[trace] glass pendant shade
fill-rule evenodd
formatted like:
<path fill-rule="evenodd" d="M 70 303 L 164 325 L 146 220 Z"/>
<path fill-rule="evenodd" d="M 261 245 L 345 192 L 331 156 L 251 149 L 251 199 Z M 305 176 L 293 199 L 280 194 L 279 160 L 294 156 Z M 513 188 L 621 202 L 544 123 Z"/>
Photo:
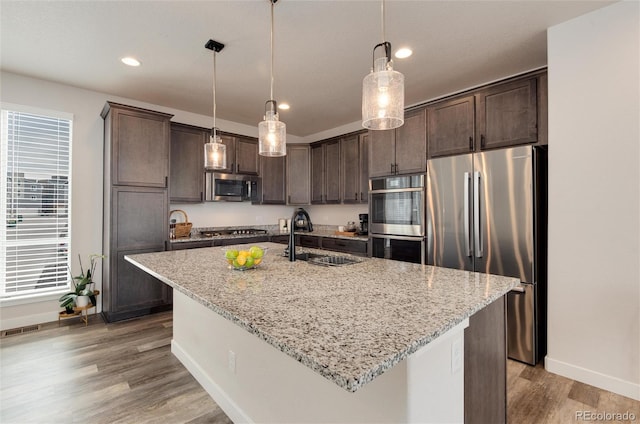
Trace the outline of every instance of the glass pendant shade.
<path fill-rule="evenodd" d="M 374 61 L 374 69 L 363 79 L 363 92 L 362 107 L 363 127 L 373 130 L 385 130 L 397 128 L 403 125 L 404 121 L 404 75 L 399 72 L 393 70 L 392 63 L 387 57 L 381 57 Z"/>
<path fill-rule="evenodd" d="M 286 155 L 286 124 L 279 120 L 278 113 L 271 110 L 265 111 L 264 121 L 260 122 L 258 126 L 259 134 L 259 155 L 264 156 L 277 157 Z"/>
<path fill-rule="evenodd" d="M 216 135 L 210 136 L 210 141 L 204 145 L 205 159 L 205 164 L 204 162 L 205 169 L 227 169 L 227 164 L 226 145 L 222 143 L 220 136 Z"/>

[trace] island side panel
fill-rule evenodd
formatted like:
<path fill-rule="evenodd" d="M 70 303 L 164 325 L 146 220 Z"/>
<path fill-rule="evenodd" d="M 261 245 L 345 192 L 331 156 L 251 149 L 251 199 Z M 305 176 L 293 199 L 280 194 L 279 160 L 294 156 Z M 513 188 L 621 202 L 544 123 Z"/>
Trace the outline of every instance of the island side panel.
<path fill-rule="evenodd" d="M 463 387 L 463 373 L 446 373 L 444 381 L 439 374 L 429 375 L 435 369 L 450 369 L 451 344 L 453 340 L 462 340 L 463 330 L 468 324 L 467 320 L 383 374 L 354 393 L 348 392 L 247 331 L 232 323 L 186 295 L 176 292 L 174 299 L 174 337 L 171 350 L 234 422 L 410 422 L 414 419 L 426 417 L 433 413 L 449 414 L 448 422 L 460 421 L 463 411 L 462 396 L 459 404 L 428 396 L 452 385 Z M 233 352 L 234 360 L 230 361 L 229 351 Z"/>
<path fill-rule="evenodd" d="M 470 325 L 465 331 L 465 415 L 464 424 L 506 423 L 507 410 L 506 377 L 507 346 L 506 341 L 506 296 L 503 296 L 470 317 Z"/>

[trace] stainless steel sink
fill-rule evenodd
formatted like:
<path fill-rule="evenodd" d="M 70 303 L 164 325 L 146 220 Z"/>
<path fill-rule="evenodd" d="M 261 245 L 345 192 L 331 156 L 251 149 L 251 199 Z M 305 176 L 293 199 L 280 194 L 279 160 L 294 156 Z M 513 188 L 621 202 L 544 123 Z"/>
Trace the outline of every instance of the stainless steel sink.
<path fill-rule="evenodd" d="M 328 256 L 317 255 L 320 257 L 310 258 L 308 262 L 316 265 L 331 266 L 341 266 L 353 264 L 362 262 L 359 260 L 351 257 L 341 256 Z"/>
<path fill-rule="evenodd" d="M 312 253 L 300 253 L 296 254 L 296 260 L 310 261 L 310 260 L 318 258 L 326 257 L 327 255 L 318 254 Z"/>

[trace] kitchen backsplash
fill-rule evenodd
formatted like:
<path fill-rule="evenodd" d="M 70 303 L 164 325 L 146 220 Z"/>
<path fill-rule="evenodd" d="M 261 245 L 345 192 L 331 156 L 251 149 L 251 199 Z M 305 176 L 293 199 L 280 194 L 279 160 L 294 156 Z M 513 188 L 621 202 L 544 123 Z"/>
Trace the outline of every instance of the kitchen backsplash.
<path fill-rule="evenodd" d="M 196 227 L 223 227 L 240 226 L 238 227 L 273 225 L 277 228 L 278 218 L 290 218 L 298 206 L 270 205 L 253 205 L 247 202 L 213 202 L 215 203 L 191 204 L 172 204 L 170 210 L 180 209 L 187 213 L 189 221 Z M 309 213 L 313 225 L 327 225 L 331 226 L 344 225 L 350 221 L 359 222 L 359 214 L 368 212 L 368 205 L 307 205 L 302 207 Z M 182 219 L 179 214 L 174 214 L 173 218 Z"/>

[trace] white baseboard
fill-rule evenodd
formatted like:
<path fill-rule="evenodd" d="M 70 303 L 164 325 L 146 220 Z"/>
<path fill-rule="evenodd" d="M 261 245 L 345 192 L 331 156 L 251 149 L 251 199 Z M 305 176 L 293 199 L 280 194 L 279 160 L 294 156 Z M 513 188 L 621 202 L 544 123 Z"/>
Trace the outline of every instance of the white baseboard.
<path fill-rule="evenodd" d="M 207 375 L 201 367 L 194 361 L 192 357 L 183 350 L 175 340 L 172 340 L 171 347 L 172 352 L 180 361 L 211 397 L 234 423 L 254 423 L 235 402 L 211 379 Z"/>
<path fill-rule="evenodd" d="M 627 397 L 640 401 L 640 384 L 624 380 L 561 361 L 551 358 L 548 355 L 545 359 L 545 369 L 550 372 L 587 384 Z"/>
<path fill-rule="evenodd" d="M 40 324 L 57 321 L 58 319 L 58 312 L 46 312 L 37 314 L 23 316 L 15 318 L 3 319 L 5 318 L 0 318 L 0 328 L 2 331 L 10 329 L 18 328 L 27 326 Z"/>

